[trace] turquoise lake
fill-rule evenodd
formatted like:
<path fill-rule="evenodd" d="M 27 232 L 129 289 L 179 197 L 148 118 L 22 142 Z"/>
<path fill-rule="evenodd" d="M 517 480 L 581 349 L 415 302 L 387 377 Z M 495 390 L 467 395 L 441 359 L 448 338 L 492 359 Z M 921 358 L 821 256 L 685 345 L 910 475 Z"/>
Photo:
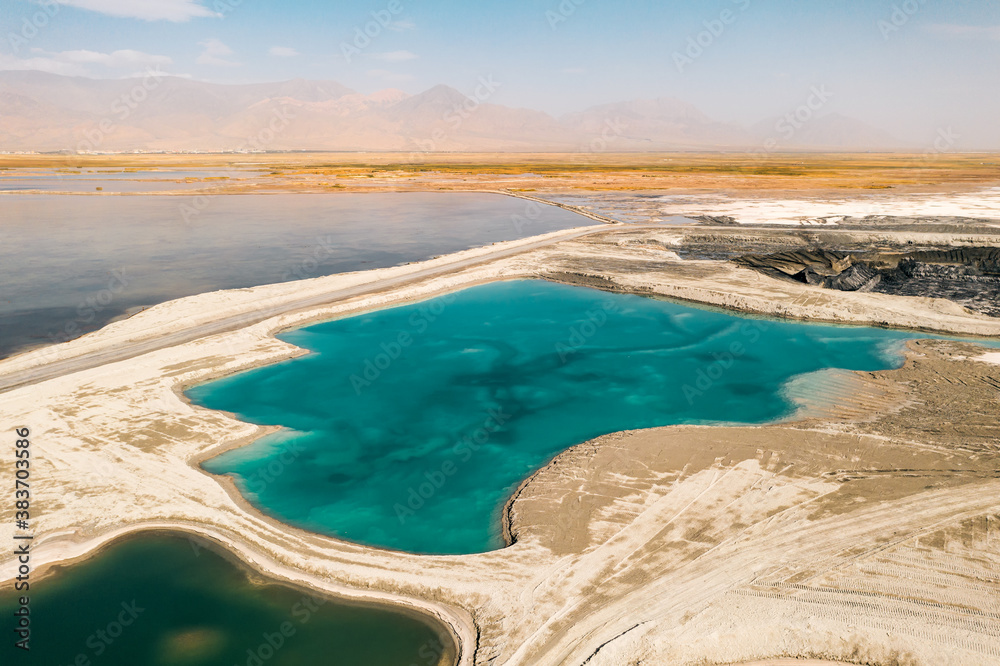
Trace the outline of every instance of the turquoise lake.
<path fill-rule="evenodd" d="M 499 512 L 512 491 L 528 475 L 567 447 L 613 431 L 690 423 L 763 423 L 790 416 L 796 408 L 784 396 L 783 387 L 794 376 L 827 368 L 871 371 L 900 365 L 904 340 L 930 336 L 910 332 L 758 319 L 652 299 L 537 281 L 515 281 L 483 285 L 427 301 L 322 323 L 278 336 L 313 352 L 308 356 L 260 368 L 190 389 L 188 395 L 197 404 L 234 413 L 248 422 L 284 426 L 286 430 L 203 463 L 209 472 L 231 475 L 244 495 L 266 514 L 306 529 L 365 544 L 420 553 L 454 554 L 480 552 L 502 547 Z"/>

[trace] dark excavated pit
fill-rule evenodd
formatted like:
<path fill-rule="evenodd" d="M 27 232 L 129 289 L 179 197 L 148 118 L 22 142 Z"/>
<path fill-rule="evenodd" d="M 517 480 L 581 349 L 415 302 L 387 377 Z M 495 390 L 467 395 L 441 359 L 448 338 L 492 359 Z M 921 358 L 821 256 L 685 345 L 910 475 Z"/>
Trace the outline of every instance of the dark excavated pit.
<path fill-rule="evenodd" d="M 992 316 L 1000 316 L 1000 247 L 951 247 L 904 252 L 896 251 L 867 251 L 855 252 L 817 248 L 781 251 L 764 254 L 747 254 L 732 258 L 735 263 L 757 270 L 774 278 L 799 282 L 829 289 L 882 293 L 894 295 L 945 298 L 976 312 Z"/>

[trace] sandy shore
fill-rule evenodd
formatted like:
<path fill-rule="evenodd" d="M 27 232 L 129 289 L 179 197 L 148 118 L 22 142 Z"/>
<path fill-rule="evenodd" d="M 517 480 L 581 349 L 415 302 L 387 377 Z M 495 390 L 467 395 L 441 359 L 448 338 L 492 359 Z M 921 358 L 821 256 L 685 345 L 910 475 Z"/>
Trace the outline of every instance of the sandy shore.
<path fill-rule="evenodd" d="M 252 288 L 217 291 L 167 302 L 147 309 L 127 319 L 118 320 L 92 333 L 66 343 L 53 345 L 26 352 L 0 362 L 0 392 L 22 383 L 33 383 L 88 367 L 96 367 L 132 356 L 198 339 L 216 333 L 236 330 L 289 313 L 310 312 L 319 318 L 315 307 L 364 295 L 381 297 L 391 289 L 434 276 L 455 272 L 461 269 L 564 240 L 602 231 L 606 226 L 598 225 L 554 232 L 519 240 L 492 244 L 420 262 L 384 269 L 337 274 L 320 278 Z"/>
<path fill-rule="evenodd" d="M 265 575 L 346 597 L 407 605 L 441 619 L 457 637 L 463 664 L 733 663 L 780 657 L 813 657 L 857 663 L 1000 664 L 1000 581 L 994 524 L 1000 510 L 996 418 L 997 365 L 974 360 L 984 350 L 950 343 L 914 345 L 904 370 L 860 375 L 828 385 L 811 421 L 756 428 L 671 428 L 613 435 L 568 450 L 532 477 L 509 508 L 509 529 L 516 542 L 502 551 L 466 556 L 419 556 L 356 545 L 290 528 L 255 511 L 231 487 L 199 469 L 197 461 L 261 435 L 266 430 L 189 404 L 178 393 L 181 387 L 302 353 L 272 336 L 277 330 L 422 298 L 493 280 L 540 277 L 774 315 L 1000 337 L 1000 320 L 974 314 L 946 300 L 829 291 L 773 280 L 726 262 L 681 259 L 674 251 L 689 234 L 727 232 L 704 228 L 618 229 L 526 250 L 522 253 L 475 262 L 387 289 L 301 310 L 0 393 L 5 422 L 32 427 L 36 483 L 35 568 L 85 556 L 112 539 L 144 529 L 175 529 L 213 540 Z M 0 378 L 217 320 L 391 276 L 396 279 L 449 261 L 445 258 L 418 265 L 198 296 L 167 303 L 78 340 L 0 362 Z M 2 506 L 0 538 L 11 538 L 12 510 Z M 3 555 L 0 582 L 13 578 L 16 562 Z"/>
<path fill-rule="evenodd" d="M 828 666 L 831 665 L 835 666 L 846 664 L 846 662 L 840 662 L 822 661 L 807 659 L 775 659 L 769 660 L 750 662 L 744 662 L 738 666 Z M 737 666 L 734 663 L 732 666 Z"/>
<path fill-rule="evenodd" d="M 34 350 L 0 361 L 0 390 L 5 390 L 15 376 L 43 366 L 150 342 L 143 351 L 214 333 L 243 329 L 260 336 L 313 321 L 422 298 L 492 280 L 543 277 L 559 281 L 588 282 L 593 286 L 615 285 L 618 290 L 652 294 L 756 314 L 817 321 L 870 325 L 959 334 L 991 336 L 1000 333 L 997 318 L 977 316 L 946 300 L 927 298 L 897 298 L 880 294 L 820 290 L 808 285 L 777 282 L 725 261 L 682 260 L 676 253 L 689 240 L 719 239 L 750 235 L 783 237 L 786 232 L 709 226 L 675 227 L 594 225 L 476 248 L 426 261 L 391 268 L 349 273 L 251 288 L 211 292 L 164 303 L 69 342 Z M 826 229 L 823 238 L 863 238 L 872 244 L 1000 245 L 1000 234 L 929 233 L 888 230 L 858 231 Z"/>

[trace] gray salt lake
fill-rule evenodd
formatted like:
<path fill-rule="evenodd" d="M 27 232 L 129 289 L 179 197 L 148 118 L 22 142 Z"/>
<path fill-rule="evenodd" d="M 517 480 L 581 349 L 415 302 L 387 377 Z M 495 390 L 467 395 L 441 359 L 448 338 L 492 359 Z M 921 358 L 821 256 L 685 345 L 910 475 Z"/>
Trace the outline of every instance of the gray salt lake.
<path fill-rule="evenodd" d="M 220 289 L 241 288 L 337 273 L 398 265 L 479 246 L 593 223 L 570 211 L 501 195 L 467 193 L 338 193 L 332 194 L 219 195 L 198 199 L 193 196 L 91 196 L 12 194 L 0 196 L 0 359 L 34 347 L 70 340 L 145 307 L 181 297 Z"/>

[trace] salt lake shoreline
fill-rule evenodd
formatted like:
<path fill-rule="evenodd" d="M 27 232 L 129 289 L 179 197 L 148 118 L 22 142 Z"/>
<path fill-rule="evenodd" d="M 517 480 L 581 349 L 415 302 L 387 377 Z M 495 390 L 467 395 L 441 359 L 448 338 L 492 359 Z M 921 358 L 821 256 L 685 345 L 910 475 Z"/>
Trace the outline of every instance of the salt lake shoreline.
<path fill-rule="evenodd" d="M 480 284 L 510 279 L 553 278 L 538 272 L 537 257 L 514 255 L 438 277 L 418 279 L 416 283 L 374 296 L 369 294 L 308 311 L 281 315 L 244 329 L 211 337 L 244 334 L 272 345 L 270 351 L 237 365 L 225 364 L 185 381 L 174 383 L 171 390 L 191 408 L 182 392 L 189 385 L 289 359 L 309 352 L 275 339 L 276 334 L 317 322 L 427 299 Z M 189 533 L 219 543 L 248 567 L 281 584 L 303 583 L 313 590 L 358 602 L 382 604 L 393 610 L 403 607 L 431 616 L 446 626 L 459 648 L 460 664 L 473 664 L 476 655 L 466 647 L 476 645 L 478 630 L 470 615 L 445 604 L 382 591 L 352 589 L 294 571 L 213 528 L 199 530 L 186 522 L 150 521 L 103 532 L 70 548 L 43 550 L 39 575 L 54 565 L 65 566 L 97 554 L 116 540 L 155 530 Z M 204 294 L 162 304 L 146 311 L 141 316 L 121 321 L 96 333 L 61 345 L 59 357 L 72 358 L 72 348 L 97 344 L 114 344 L 116 339 L 128 338 L 130 325 L 144 325 L 150 320 L 177 321 L 177 310 L 199 317 L 217 306 L 218 291 L 214 298 L 206 298 Z M 256 431 L 222 443 L 187 459 L 187 464 L 219 483 L 232 500 L 244 511 L 286 533 L 301 533 L 304 539 L 313 535 L 261 514 L 244 499 L 230 479 L 210 474 L 199 467 L 201 462 L 233 448 L 244 446 L 276 429 L 257 427 Z M 796 317 L 779 307 L 765 308 L 758 302 L 724 303 L 718 298 L 687 298 L 624 286 L 623 291 L 669 298 L 766 316 Z M 951 318 L 938 318 L 930 332 L 966 335 L 1000 336 L 1000 322 L 958 317 L 966 325 L 957 327 Z M 871 315 L 867 322 L 863 316 L 831 322 L 915 330 L 905 319 Z M 510 530 L 510 512 L 520 492 L 544 467 L 523 481 L 504 507 L 505 539 L 509 545 L 515 542 Z M 29 352 L 0 362 L 0 375 L 12 367 L 22 366 L 26 357 L 39 352 Z M 281 285 L 267 285 L 242 291 L 253 301 L 253 294 L 280 291 Z M 358 274 L 346 274 L 312 280 L 334 283 Z M 1 575 L 12 567 L 9 559 L 0 567 L 0 580 L 8 582 L 13 576 Z M 415 272 L 430 262 L 423 262 L 404 267 Z M 73 382 L 70 375 L 46 382 Z M 18 395 L 33 388 L 29 386 L 11 390 Z M 801 319 L 830 321 L 825 317 Z M 108 334 L 107 328 L 115 328 L 113 337 Z M 116 371 L 128 374 L 127 366 Z M 510 242 L 514 245 L 534 239 Z M 379 269 L 385 273 L 398 269 Z M 530 255 L 545 251 L 531 250 Z M 187 342 L 182 347 L 197 346 Z"/>

